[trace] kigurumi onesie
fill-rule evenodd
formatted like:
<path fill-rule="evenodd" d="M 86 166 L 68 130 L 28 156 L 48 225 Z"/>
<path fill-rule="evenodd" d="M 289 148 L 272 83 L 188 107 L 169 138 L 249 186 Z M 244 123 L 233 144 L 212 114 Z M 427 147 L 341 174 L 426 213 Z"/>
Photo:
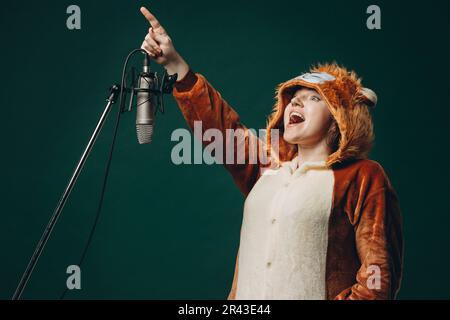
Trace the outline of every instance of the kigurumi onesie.
<path fill-rule="evenodd" d="M 267 123 L 268 139 L 264 142 L 242 124 L 238 115 L 203 76 L 191 70 L 176 83 L 173 94 L 189 126 L 194 128 L 194 121 L 202 121 L 202 130 L 216 128 L 226 136 L 226 129 L 242 129 L 246 133 L 243 141 L 247 160 L 252 151 L 250 145 L 252 141 L 265 146 L 270 164 L 245 162 L 224 165 L 245 197 L 240 242 L 232 286 L 228 299 L 394 299 L 399 289 L 402 272 L 403 247 L 401 214 L 396 193 L 381 165 L 367 158 L 371 147 L 372 125 L 370 110 L 377 102 L 374 92 L 362 86 L 360 78 L 352 72 L 334 63 L 320 65 L 297 77 L 280 84 L 276 91 L 277 101 Z M 296 145 L 283 141 L 284 121 L 284 110 L 298 88 L 315 89 L 325 101 L 335 121 L 334 134 L 337 143 L 326 161 L 299 161 Z M 280 131 L 277 153 L 273 152 L 274 142 L 269 133 L 276 128 Z"/>

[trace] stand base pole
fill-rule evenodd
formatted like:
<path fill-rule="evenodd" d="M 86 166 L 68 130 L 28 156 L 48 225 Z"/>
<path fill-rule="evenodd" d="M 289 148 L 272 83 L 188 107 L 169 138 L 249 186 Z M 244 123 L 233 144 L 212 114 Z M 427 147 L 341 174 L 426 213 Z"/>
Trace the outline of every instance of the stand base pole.
<path fill-rule="evenodd" d="M 56 208 L 47 225 L 24 272 L 12 298 L 12 300 L 19 300 L 29 280 L 41 254 L 51 234 L 56 223 L 67 200 L 78 178 L 101 130 L 110 111 L 112 106 L 115 102 L 119 91 L 119 85 L 113 85 L 110 90 L 110 94 L 106 101 L 108 102 L 101 116 L 77 165 L 58 203 Z"/>

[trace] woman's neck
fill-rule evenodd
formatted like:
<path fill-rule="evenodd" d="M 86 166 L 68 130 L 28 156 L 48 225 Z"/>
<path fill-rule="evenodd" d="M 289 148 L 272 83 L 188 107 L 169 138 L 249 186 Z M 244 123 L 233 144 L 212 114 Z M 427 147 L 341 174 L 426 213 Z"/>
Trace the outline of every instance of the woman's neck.
<path fill-rule="evenodd" d="M 331 151 L 327 144 L 325 140 L 321 140 L 319 143 L 312 145 L 306 145 L 298 144 L 298 163 L 299 165 L 305 162 L 309 162 L 326 161 L 331 153 Z"/>

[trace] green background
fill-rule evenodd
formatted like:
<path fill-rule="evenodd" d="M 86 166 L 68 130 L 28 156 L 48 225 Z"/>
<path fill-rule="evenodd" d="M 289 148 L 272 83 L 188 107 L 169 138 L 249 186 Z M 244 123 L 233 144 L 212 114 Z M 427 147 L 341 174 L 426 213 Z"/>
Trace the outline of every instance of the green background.
<path fill-rule="evenodd" d="M 40 1 L 2 2 L 0 19 L 1 47 L 1 116 L 2 156 L 0 240 L 0 298 L 9 299 L 104 107 L 109 85 L 119 82 L 124 59 L 130 50 L 140 46 L 149 26 L 138 10 L 143 3 L 154 12 L 171 36 L 177 49 L 196 72 L 202 73 L 240 114 L 242 122 L 251 128 L 262 128 L 274 102 L 275 85 L 306 71 L 312 63 L 335 60 L 356 71 L 364 78 L 364 84 L 378 92 L 379 104 L 373 112 L 377 142 L 370 157 L 383 165 L 399 195 L 404 219 L 405 254 L 403 280 L 399 298 L 450 298 L 450 278 L 448 185 L 449 105 L 446 96 L 449 70 L 447 41 L 449 8 L 443 5 L 444 1 L 428 1 L 421 5 L 403 1 L 376 1 L 381 8 L 382 29 L 373 31 L 366 29 L 366 9 L 373 1 L 152 1 Z M 134 127 L 135 113 L 127 113 L 122 118 L 102 214 L 94 239 L 82 268 L 82 290 L 68 292 L 66 299 L 140 298 L 145 299 L 225 299 L 230 289 L 239 239 L 243 198 L 221 165 L 173 165 L 169 155 L 176 142 L 169 141 L 172 130 L 187 126 L 172 97 L 166 96 L 166 115 L 159 117 L 153 144 L 141 146 L 137 144 Z M 94 219 L 117 106 L 115 105 L 58 223 L 23 297 L 29 299 L 57 299 L 65 288 L 66 266 L 77 263 Z M 82 29 L 74 32 L 66 28 L 66 8 L 72 4 L 80 5 Z M 140 66 L 141 57 L 133 62 Z"/>

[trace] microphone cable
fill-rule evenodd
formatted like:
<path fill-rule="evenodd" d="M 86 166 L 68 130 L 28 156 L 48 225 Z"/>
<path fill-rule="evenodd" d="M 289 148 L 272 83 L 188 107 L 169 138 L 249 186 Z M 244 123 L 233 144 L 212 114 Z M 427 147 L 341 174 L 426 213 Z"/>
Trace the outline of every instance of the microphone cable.
<path fill-rule="evenodd" d="M 120 89 L 119 102 L 119 106 L 116 118 L 114 129 L 113 137 L 111 142 L 109 154 L 103 179 L 103 182 L 99 201 L 94 221 L 89 233 L 89 235 L 81 256 L 79 260 L 78 266 L 80 270 L 83 263 L 94 236 L 100 217 L 104 199 L 108 178 L 114 149 L 116 141 L 117 134 L 122 112 L 123 112 L 125 87 L 126 77 L 126 72 L 129 60 L 134 54 L 138 52 L 142 52 L 146 55 L 146 51 L 142 49 L 135 49 L 129 53 L 125 61 L 122 71 L 121 84 Z M 63 300 L 69 290 L 66 283 L 65 289 L 60 296 L 59 300 Z"/>

